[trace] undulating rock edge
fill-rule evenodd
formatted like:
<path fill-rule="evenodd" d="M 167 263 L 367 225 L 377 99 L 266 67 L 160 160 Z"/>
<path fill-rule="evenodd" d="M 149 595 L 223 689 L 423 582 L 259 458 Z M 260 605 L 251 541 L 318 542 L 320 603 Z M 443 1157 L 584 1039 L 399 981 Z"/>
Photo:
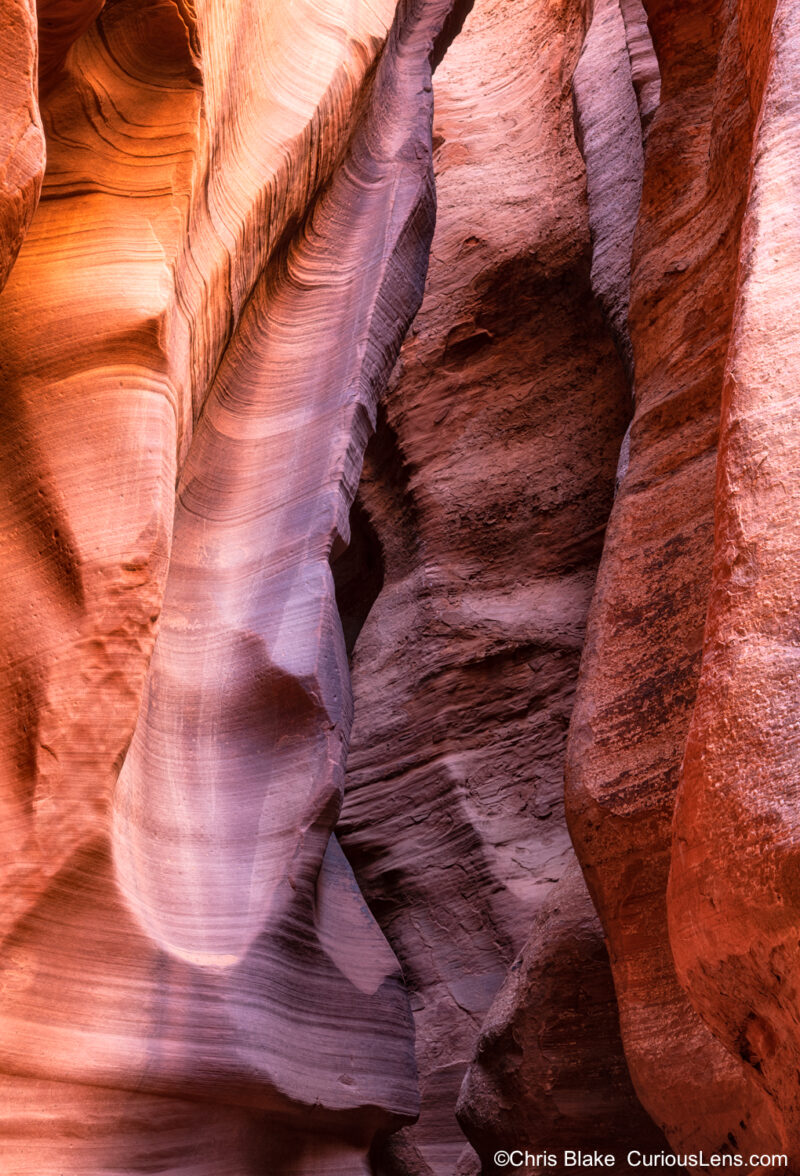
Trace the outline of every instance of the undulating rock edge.
<path fill-rule="evenodd" d="M 797 613 L 800 558 L 800 327 L 800 0 L 397 0 L 0 0 L 0 895 L 0 1171 L 6 1176 L 495 1176 L 497 1150 L 613 1152 L 618 1173 L 640 1172 L 629 1151 L 743 1158 L 736 1170 L 766 1176 L 776 1153 L 800 1176 L 800 887 L 797 882 Z"/>
<path fill-rule="evenodd" d="M 792 253 L 790 199 L 775 170 L 797 166 L 791 138 L 800 100 L 796 40 L 797 4 L 708 1 L 689 6 L 654 0 L 645 5 L 662 76 L 661 101 L 647 134 L 642 202 L 635 239 L 629 324 L 635 367 L 636 404 L 625 467 L 609 525 L 589 622 L 567 752 L 567 811 L 572 836 L 608 939 L 627 1061 L 640 1099 L 678 1153 L 740 1154 L 744 1170 L 762 1170 L 759 1155 L 788 1154 L 790 1170 L 798 1171 L 794 1030 L 765 1006 L 764 992 L 791 992 L 791 968 L 770 911 L 780 909 L 779 925 L 789 927 L 792 889 L 771 849 L 773 832 L 786 850 L 792 800 L 767 743 L 773 731 L 784 766 L 792 734 L 785 717 L 790 695 L 776 684 L 791 672 L 792 650 L 776 651 L 787 554 L 792 548 L 792 485 L 768 463 L 788 459 L 793 430 L 784 416 L 797 397 L 789 375 L 798 343 L 779 310 L 793 296 Z M 777 426 L 782 440 L 773 446 L 768 437 Z"/>
<path fill-rule="evenodd" d="M 27 221 L 31 225 L 3 294 L 4 471 L 4 719 L 2 1015 L 0 1021 L 3 1170 L 34 1174 L 168 1170 L 175 1173 L 364 1172 L 373 1136 L 415 1118 L 418 1096 L 408 1001 L 394 956 L 368 912 L 334 837 L 352 709 L 347 663 L 328 560 L 348 539 L 348 516 L 377 402 L 421 297 L 433 221 L 430 66 L 468 7 L 443 0 L 374 4 L 343 14 L 337 4 L 184 5 L 165 0 L 49 4 L 40 11 L 41 108 L 49 155 L 38 212 L 30 219 L 37 177 L 20 179 L 8 202 L 9 257 Z M 26 85 L 35 51 L 18 62 Z"/>

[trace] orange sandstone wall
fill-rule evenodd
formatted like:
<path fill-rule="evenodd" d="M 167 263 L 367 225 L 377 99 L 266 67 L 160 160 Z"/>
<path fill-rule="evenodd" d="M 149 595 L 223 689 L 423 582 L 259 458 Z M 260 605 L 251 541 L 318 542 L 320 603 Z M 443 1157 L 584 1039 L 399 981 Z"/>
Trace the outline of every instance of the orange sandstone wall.
<path fill-rule="evenodd" d="M 490 1176 L 496 1149 L 608 1149 L 628 1173 L 627 1150 L 787 1155 L 800 1174 L 796 872 L 797 330 L 800 1 L 788 0 L 412 0 L 39 0 L 0 0 L 0 983 L 0 1171 L 18 1176 L 357 1176 Z"/>
<path fill-rule="evenodd" d="M 348 536 L 348 513 L 375 407 L 421 293 L 433 220 L 430 63 L 457 11 L 441 0 L 380 4 L 188 4 L 122 1 L 108 5 L 47 4 L 41 14 L 41 107 L 48 157 L 42 196 L 0 303 L 4 421 L 2 433 L 2 894 L 0 1054 L 6 1120 L 0 1139 L 3 1170 L 25 1173 L 140 1171 L 162 1162 L 178 1172 L 364 1172 L 371 1136 L 414 1117 L 418 1105 L 409 1010 L 395 958 L 365 907 L 331 831 L 338 810 L 352 703 L 328 557 Z M 34 47 L 16 70 L 21 92 L 10 179 L 20 176 L 3 222 L 10 263 L 35 195 L 38 115 L 30 93 Z"/>

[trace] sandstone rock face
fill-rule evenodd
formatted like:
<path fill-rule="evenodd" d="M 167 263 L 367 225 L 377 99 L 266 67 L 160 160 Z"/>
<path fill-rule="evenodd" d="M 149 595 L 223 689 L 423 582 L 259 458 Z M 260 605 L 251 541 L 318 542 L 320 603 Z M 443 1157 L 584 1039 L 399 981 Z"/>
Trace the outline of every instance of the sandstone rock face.
<path fill-rule="evenodd" d="M 512 1152 L 522 1144 L 535 1155 L 578 1147 L 614 1154 L 618 1171 L 632 1171 L 625 1158 L 631 1148 L 658 1153 L 667 1147 L 665 1139 L 644 1112 L 632 1088 L 619 1034 L 617 1005 L 604 937 L 576 863 L 571 863 L 534 919 L 532 934 L 488 1014 L 459 1098 L 458 1118 L 482 1159 L 484 1171 L 492 1171 L 492 1158 L 498 1149 Z M 630 43 L 618 2 L 597 3 L 574 80 L 576 135 L 586 162 L 589 215 L 593 246 L 591 283 L 630 378 L 634 367 L 628 324 L 633 239 L 641 196 L 643 165 L 643 134 L 650 119 L 637 102 L 635 78 L 649 44 L 649 64 L 654 58 L 645 20 L 637 27 L 635 42 Z"/>
<path fill-rule="evenodd" d="M 358 639 L 353 658 L 355 718 L 340 836 L 365 894 L 401 962 L 414 1011 L 422 1106 L 419 1124 L 390 1141 L 387 1171 L 440 1174 L 476 1170 L 454 1115 L 458 1092 L 485 1016 L 510 964 L 571 857 L 562 810 L 563 749 L 588 606 L 629 405 L 628 383 L 591 289 L 591 245 L 585 173 L 575 141 L 570 80 L 583 43 L 586 14 L 581 5 L 495 1 L 476 6 L 436 74 L 435 154 L 439 207 L 425 299 L 393 377 L 374 445 L 369 449 L 358 500 L 384 550 L 384 585 Z"/>
<path fill-rule="evenodd" d="M 592 237 L 592 286 L 609 325 L 631 381 L 633 377 L 633 357 L 628 326 L 633 239 L 640 205 L 644 160 L 641 116 L 634 83 L 633 62 L 644 55 L 641 43 L 647 32 L 646 19 L 643 29 L 637 29 L 636 58 L 629 42 L 619 0 L 598 0 L 573 80 L 577 139 L 586 163 L 590 226 Z"/>
<path fill-rule="evenodd" d="M 395 958 L 365 907 L 331 830 L 338 811 L 352 704 L 328 558 L 348 537 L 348 515 L 376 402 L 421 295 L 433 219 L 430 70 L 457 13 L 446 0 L 360 5 L 343 14 L 338 4 L 188 5 L 123 0 L 105 7 L 51 2 L 42 9 L 42 107 L 49 161 L 42 199 L 0 304 L 6 414 L 3 435 L 3 646 L 2 931 L 0 1052 L 9 1122 L 0 1142 L 3 1171 L 34 1174 L 144 1171 L 167 1161 L 171 1172 L 363 1172 L 372 1135 L 414 1118 L 418 1104 L 409 1012 Z M 42 1131 L 30 1131 L 44 1097 L 48 1109 Z M 77 1122 L 87 1123 L 85 1146 L 73 1146 Z"/>
<path fill-rule="evenodd" d="M 637 98 L 642 126 L 646 131 L 660 103 L 661 87 L 661 73 L 658 57 L 654 49 L 647 14 L 641 0 L 619 0 L 619 6 L 624 23 L 630 60 L 631 76 Z"/>
<path fill-rule="evenodd" d="M 0 10 L 0 108 L 3 112 L 0 121 L 0 291 L 4 285 L 31 220 L 38 200 L 44 167 L 44 140 L 38 106 L 36 86 L 37 40 L 35 5 L 32 0 L 3 0 Z"/>
<path fill-rule="evenodd" d="M 578 1148 L 616 1156 L 615 1172 L 634 1172 L 625 1159 L 632 1146 L 647 1154 L 667 1151 L 664 1138 L 644 1113 L 631 1084 L 619 1035 L 617 1004 L 603 934 L 577 862 L 572 862 L 534 919 L 533 931 L 520 957 L 516 960 L 483 1025 L 474 1062 L 467 1075 L 459 1102 L 459 1120 L 481 1157 L 485 1171 L 492 1171 L 493 1154 L 500 1148 L 512 1152 L 522 1145 L 534 1155 Z"/>
<path fill-rule="evenodd" d="M 757 40 L 770 32 L 767 6 L 712 2 L 688 5 L 654 2 L 646 6 L 663 76 L 661 102 L 647 139 L 643 200 L 635 243 L 630 326 L 636 368 L 636 409 L 630 436 L 630 458 L 612 514 L 590 620 L 568 750 L 567 795 L 571 830 L 609 940 L 625 1048 L 635 1086 L 646 1108 L 679 1150 L 782 1152 L 786 1145 L 782 1113 L 766 1096 L 763 1084 L 720 1030 L 720 972 L 709 987 L 713 969 L 695 969 L 698 912 L 715 901 L 703 870 L 724 851 L 726 876 L 739 874 L 729 842 L 712 849 L 718 818 L 697 820 L 698 797 L 710 795 L 691 766 L 677 826 L 675 887 L 682 892 L 672 938 L 678 974 L 669 941 L 666 894 L 676 790 L 697 692 L 706 610 L 721 598 L 711 581 L 718 429 L 729 342 L 739 338 L 741 309 L 734 310 L 743 215 L 747 201 L 751 158 L 761 159 L 761 148 L 753 140 L 768 53 Z M 705 723 L 734 721 L 717 696 L 705 704 Z M 698 762 L 718 740 L 707 730 L 702 753 L 693 735 L 687 765 Z M 717 535 L 718 566 L 730 568 L 737 553 Z M 691 885 L 684 846 L 694 845 L 693 861 L 705 863 Z M 727 493 L 722 470 L 716 480 L 717 509 Z M 705 926 L 720 927 L 716 905 Z M 753 215 L 754 189 L 749 196 L 748 224 Z"/>
<path fill-rule="evenodd" d="M 600 1148 L 631 1173 L 627 1152 L 786 1153 L 799 1173 L 796 663 L 800 463 L 796 443 L 800 5 L 797 0 L 483 0 L 332 0 L 0 0 L 0 555 L 0 1171 L 9 1176 L 490 1176 L 496 1149 Z M 766 1176 L 771 1166 L 749 1158 L 738 1170 Z"/>
<path fill-rule="evenodd" d="M 796 5 L 778 2 L 771 36 L 770 63 L 757 132 L 739 262 L 737 298 L 724 384 L 719 462 L 716 482 L 714 556 L 700 680 L 687 742 L 675 822 L 669 897 L 671 938 L 679 976 L 704 1019 L 769 1099 L 786 1126 L 791 1165 L 800 1167 L 800 1094 L 797 1083 L 798 997 L 798 925 L 797 710 L 798 458 L 797 407 L 800 361 L 796 320 L 789 308 L 796 304 L 800 256 L 795 199 L 786 191 L 786 166 L 800 156 L 800 11 Z M 750 5 L 750 60 L 764 63 L 765 22 L 754 21 Z"/>

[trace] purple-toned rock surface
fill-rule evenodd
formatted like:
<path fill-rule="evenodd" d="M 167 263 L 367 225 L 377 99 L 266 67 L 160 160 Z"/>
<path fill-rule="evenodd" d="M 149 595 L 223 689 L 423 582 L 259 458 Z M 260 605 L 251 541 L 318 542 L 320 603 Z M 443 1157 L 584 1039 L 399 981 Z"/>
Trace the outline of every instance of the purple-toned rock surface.
<path fill-rule="evenodd" d="M 344 645 L 328 558 L 348 540 L 348 515 L 377 401 L 421 296 L 433 220 L 430 68 L 458 14 L 446 0 L 371 5 L 343 15 L 336 4 L 189 5 L 121 0 L 104 8 L 52 3 L 41 10 L 47 167 L 43 196 L 0 304 L 6 413 L 3 435 L 3 653 L 2 924 L 0 1055 L 9 1117 L 0 1141 L 3 1171 L 42 1176 L 154 1170 L 307 1173 L 364 1171 L 371 1138 L 415 1117 L 418 1097 L 410 1014 L 395 957 L 365 906 L 334 837 L 352 709 Z M 42 1089 L 53 1092 L 37 1130 Z"/>
<path fill-rule="evenodd" d="M 0 0 L 0 1037 L 0 1174 L 12 1176 L 494 1176 L 497 1149 L 613 1151 L 618 1172 L 640 1171 L 627 1152 L 701 1152 L 743 1173 L 800 1172 L 797 841 L 798 363 L 800 0 L 238 0 L 235 0 Z"/>
<path fill-rule="evenodd" d="M 655 1154 L 668 1150 L 663 1136 L 645 1114 L 633 1090 L 620 1040 L 616 999 L 603 933 L 577 863 L 572 862 L 536 916 L 529 941 L 515 962 L 483 1025 L 472 1065 L 463 1086 L 458 1108 L 460 1123 L 481 1157 L 485 1171 L 492 1171 L 492 1160 L 498 1149 L 513 1152 L 521 1147 L 533 1154 L 559 1154 L 571 1148 L 615 1157 L 614 1171 L 630 1174 L 638 1169 L 626 1161 L 630 1149 Z M 547 1164 L 534 1165 L 546 1173 Z"/>
<path fill-rule="evenodd" d="M 591 289 L 591 246 L 584 166 L 575 141 L 569 81 L 583 43 L 585 14 L 580 6 L 495 2 L 477 5 L 435 76 L 438 214 L 425 300 L 401 355 L 365 466 L 359 501 L 384 554 L 384 585 L 361 631 L 353 656 L 355 719 L 340 833 L 363 890 L 401 962 L 414 1009 L 422 1107 L 419 1123 L 389 1145 L 408 1149 L 397 1171 L 443 1174 L 456 1171 L 466 1143 L 454 1116 L 459 1089 L 493 998 L 572 855 L 563 818 L 563 752 L 588 607 L 628 411 L 629 391 L 620 361 Z"/>

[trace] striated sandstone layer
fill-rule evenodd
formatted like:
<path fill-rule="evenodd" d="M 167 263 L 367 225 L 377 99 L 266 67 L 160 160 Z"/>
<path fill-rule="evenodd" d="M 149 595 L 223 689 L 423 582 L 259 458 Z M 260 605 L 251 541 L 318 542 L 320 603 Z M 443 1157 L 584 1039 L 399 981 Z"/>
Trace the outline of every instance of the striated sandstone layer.
<path fill-rule="evenodd" d="M 378 398 L 421 294 L 433 221 L 430 72 L 464 9 L 445 0 L 342 6 L 334 3 L 183 4 L 165 0 L 65 3 L 41 6 L 42 111 L 49 161 L 41 201 L 0 302 L 1 368 L 6 401 L 2 438 L 2 862 L 0 1059 L 7 1119 L 0 1143 L 1 1167 L 17 1176 L 152 1170 L 164 1162 L 175 1173 L 363 1172 L 372 1136 L 413 1118 L 418 1102 L 409 1010 L 394 956 L 365 907 L 331 831 L 338 811 L 352 706 L 344 645 L 328 560 L 348 539 L 348 513 Z"/>
<path fill-rule="evenodd" d="M 630 382 L 633 378 L 633 356 L 628 325 L 633 241 L 641 198 L 644 158 L 643 135 L 644 118 L 636 95 L 634 62 L 640 70 L 644 42 L 650 47 L 648 62 L 654 58 L 645 17 L 642 28 L 637 28 L 635 46 L 631 44 L 619 0 L 595 0 L 592 20 L 573 79 L 576 138 L 586 164 L 589 218 L 592 240 L 592 287 L 625 365 Z"/>
<path fill-rule="evenodd" d="M 0 1171 L 9 1176 L 479 1176 L 498 1148 L 581 1149 L 652 1151 L 785 1152 L 800 1173 L 796 770 L 798 461 L 796 436 L 800 2 L 786 0 L 479 0 L 387 0 L 0 0 L 0 832 Z"/>
<path fill-rule="evenodd" d="M 475 1172 L 477 1162 L 454 1118 L 458 1093 L 484 1018 L 531 925 L 572 856 L 562 814 L 563 752 L 583 634 L 630 399 L 623 367 L 591 289 L 591 242 L 585 172 L 574 136 L 571 79 L 582 46 L 587 15 L 582 4 L 490 2 L 476 6 L 436 75 L 435 156 L 439 205 L 426 296 L 392 379 L 359 490 L 359 518 L 383 551 L 383 586 L 357 640 L 352 669 L 356 713 L 339 835 L 365 894 L 401 962 L 414 1009 L 422 1107 L 419 1123 L 390 1140 L 382 1161 L 386 1171 L 413 1175 Z"/>
<path fill-rule="evenodd" d="M 626 1159 L 630 1148 L 656 1153 L 664 1151 L 667 1142 L 643 1110 L 632 1087 L 620 1038 L 614 986 L 604 936 L 578 867 L 573 860 L 534 919 L 532 934 L 488 1013 L 457 1104 L 458 1119 L 481 1158 L 484 1172 L 492 1171 L 492 1158 L 498 1149 L 513 1152 L 521 1145 L 538 1155 L 579 1147 L 614 1155 L 618 1171 L 633 1172 Z M 643 137 L 650 118 L 637 99 L 636 76 L 643 69 L 644 46 L 650 46 L 646 66 L 659 84 L 644 12 L 631 40 L 618 0 L 598 0 L 573 80 L 576 136 L 586 163 L 592 250 L 591 284 L 630 379 L 634 368 L 628 324 L 633 238 L 640 205 L 643 170 Z M 624 469 L 626 438 L 620 468 Z"/>
<path fill-rule="evenodd" d="M 683 5 L 652 0 L 646 6 L 662 73 L 661 102 L 647 137 L 643 198 L 635 242 L 630 324 L 636 374 L 636 405 L 627 460 L 612 513 L 590 618 L 567 758 L 567 799 L 571 831 L 608 938 L 626 1054 L 640 1100 L 680 1151 L 784 1152 L 784 1116 L 766 1096 L 763 1083 L 718 1029 L 726 999 L 688 977 L 683 935 L 696 944 L 694 925 L 704 901 L 694 886 L 683 894 L 683 920 L 672 930 L 678 973 L 669 941 L 666 894 L 676 790 L 697 691 L 711 579 L 718 430 L 728 347 L 739 331 L 734 310 L 742 219 L 748 199 L 751 159 L 761 155 L 753 140 L 768 53 L 753 38 L 768 34 L 771 15 L 767 6 L 718 0 Z M 720 860 L 710 844 L 717 822 L 695 820 L 697 791 L 678 830 L 680 848 L 690 826 L 697 861 Z M 727 843 L 724 870 L 729 877 L 740 871 Z"/>
<path fill-rule="evenodd" d="M 763 97 L 755 143 L 739 261 L 737 295 L 723 391 L 721 436 L 715 495 L 714 553 L 701 672 L 687 743 L 676 813 L 669 897 L 671 939 L 679 976 L 707 1023 L 785 1121 L 792 1171 L 800 1170 L 800 1090 L 798 1086 L 800 922 L 798 791 L 798 560 L 800 339 L 794 310 L 800 290 L 800 241 L 796 187 L 786 183 L 800 156 L 800 7 L 778 0 L 772 32 L 758 4 L 741 5 L 748 15 L 749 53 Z"/>
<path fill-rule="evenodd" d="M 36 12 L 33 0 L 2 0 L 0 7 L 0 135 L 0 291 L 4 285 L 36 208 L 43 176 L 45 148 L 37 97 L 37 41 Z"/>
<path fill-rule="evenodd" d="M 658 56 L 654 50 L 647 12 L 642 0 L 619 0 L 619 6 L 625 27 L 626 38 L 630 60 L 631 76 L 638 103 L 642 126 L 646 132 L 660 103 L 661 89 L 661 71 Z"/>

